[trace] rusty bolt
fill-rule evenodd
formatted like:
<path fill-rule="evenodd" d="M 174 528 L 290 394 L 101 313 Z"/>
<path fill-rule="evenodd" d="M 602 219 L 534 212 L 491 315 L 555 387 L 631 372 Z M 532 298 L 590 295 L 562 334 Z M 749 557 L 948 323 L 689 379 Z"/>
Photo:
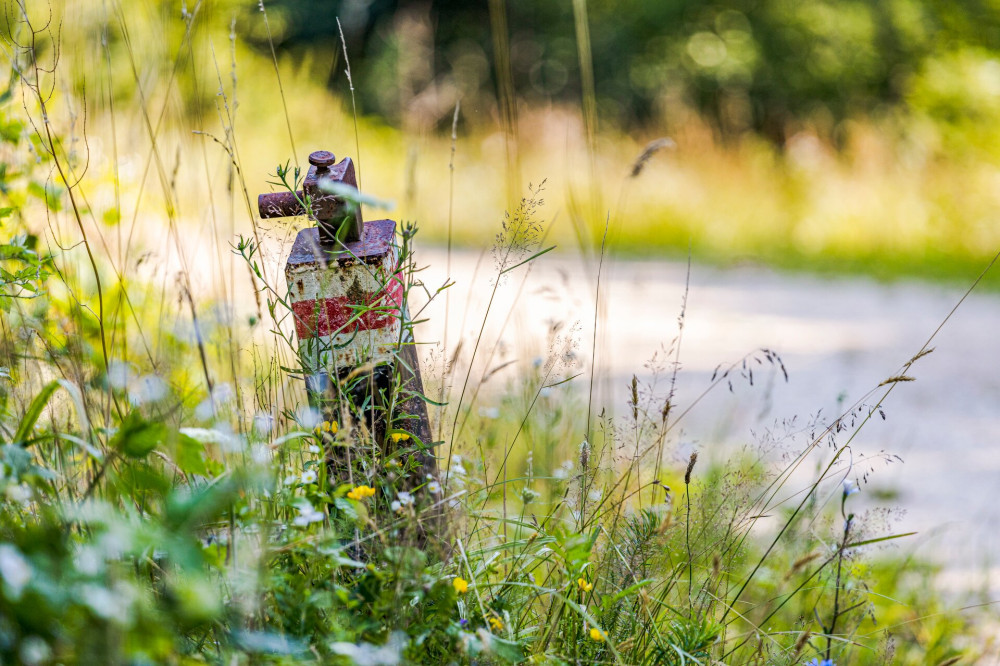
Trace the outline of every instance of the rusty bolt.
<path fill-rule="evenodd" d="M 317 171 L 326 170 L 337 162 L 335 156 L 331 151 L 320 150 L 311 153 L 308 158 L 310 164 L 317 167 Z"/>
<path fill-rule="evenodd" d="M 319 237 L 321 244 L 339 249 L 341 243 L 359 241 L 363 234 L 363 222 L 359 209 L 349 213 L 346 203 L 338 197 L 322 192 L 319 188 L 320 179 L 341 182 L 357 188 L 354 166 L 350 158 L 345 158 L 337 165 L 335 155 L 329 151 L 322 150 L 312 152 L 309 156 L 310 168 L 303 182 L 303 189 L 294 193 L 289 192 L 262 194 L 258 197 L 258 208 L 261 218 L 293 216 L 308 214 L 299 202 L 308 196 L 312 202 L 312 210 L 307 212 L 320 229 Z M 342 232 L 341 227 L 346 216 L 348 225 Z M 338 232 L 343 237 L 338 240 Z"/>

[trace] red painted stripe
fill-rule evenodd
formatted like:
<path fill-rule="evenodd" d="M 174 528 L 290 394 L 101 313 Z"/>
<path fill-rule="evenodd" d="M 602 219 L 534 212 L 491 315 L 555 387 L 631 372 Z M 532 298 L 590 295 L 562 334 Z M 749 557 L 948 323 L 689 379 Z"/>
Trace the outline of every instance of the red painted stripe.
<path fill-rule="evenodd" d="M 297 336 L 300 340 L 340 333 L 350 333 L 356 330 L 372 330 L 384 328 L 393 323 L 398 317 L 403 298 L 403 284 L 399 278 L 393 278 L 382 292 L 367 294 L 364 303 L 359 304 L 344 296 L 299 301 L 292 304 Z M 370 308 L 358 316 L 348 327 L 348 322 L 355 317 L 360 305 Z"/>

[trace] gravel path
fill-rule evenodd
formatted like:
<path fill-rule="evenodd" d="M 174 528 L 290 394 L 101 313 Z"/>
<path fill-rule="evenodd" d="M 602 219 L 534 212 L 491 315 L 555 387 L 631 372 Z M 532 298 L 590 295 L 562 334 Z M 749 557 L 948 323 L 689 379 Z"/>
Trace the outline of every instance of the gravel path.
<path fill-rule="evenodd" d="M 749 443 L 793 416 L 801 426 L 818 413 L 830 419 L 900 369 L 922 346 L 962 296 L 962 290 L 912 283 L 886 285 L 862 279 L 826 280 L 753 268 L 722 270 L 695 265 L 691 270 L 680 358 L 682 366 L 677 404 L 685 408 L 708 384 L 713 370 L 763 346 L 780 353 L 790 377 L 786 384 L 777 373 L 758 369 L 754 388 L 742 380 L 714 392 L 687 416 L 681 442 L 711 455 L 727 448 L 719 442 Z M 884 405 L 886 420 L 876 416 L 853 441 L 854 457 L 897 455 L 905 462 L 889 464 L 877 457 L 855 465 L 852 476 L 869 474 L 859 499 L 870 506 L 902 506 L 906 514 L 893 526 L 898 532 L 919 531 L 909 546 L 946 564 L 946 583 L 957 588 L 1000 586 L 1000 570 L 990 572 L 1000 546 L 1000 296 L 976 293 L 969 297 L 933 341 L 934 352 L 916 362 L 909 373 L 917 380 L 898 384 Z M 627 385 L 633 373 L 650 378 L 644 363 L 677 335 L 677 322 L 685 292 L 687 265 L 669 262 L 610 262 L 604 265 L 597 358 L 604 393 L 624 412 Z M 511 316 L 502 338 L 515 354 L 544 353 L 547 321 L 579 322 L 581 366 L 589 368 L 596 268 L 579 260 L 549 255 L 537 261 L 522 286 L 523 268 L 500 287 L 487 328 L 487 340 L 494 340 L 508 311 Z M 452 342 L 479 329 L 495 268 L 488 253 L 476 271 L 479 254 L 453 253 L 449 334 Z M 438 248 L 423 248 L 419 256 L 427 286 L 439 286 L 446 278 L 446 254 Z M 442 340 L 445 308 L 440 299 L 425 313 L 431 320 L 418 334 L 422 342 Z"/>

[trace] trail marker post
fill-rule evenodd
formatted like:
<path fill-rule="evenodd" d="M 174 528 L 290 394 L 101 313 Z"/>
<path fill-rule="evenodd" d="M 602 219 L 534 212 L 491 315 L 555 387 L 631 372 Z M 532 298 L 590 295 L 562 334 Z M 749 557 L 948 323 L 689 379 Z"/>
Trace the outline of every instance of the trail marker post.
<path fill-rule="evenodd" d="M 327 419 L 343 423 L 346 416 L 390 456 L 398 448 L 394 439 L 417 446 L 416 458 L 427 472 L 435 471 L 435 460 L 429 449 L 431 436 L 420 371 L 405 300 L 406 264 L 395 241 L 396 222 L 388 219 L 363 222 L 360 206 L 348 200 L 347 192 L 358 189 L 354 166 L 349 157 L 337 162 L 333 153 L 318 150 L 309 155 L 310 166 L 300 191 L 261 194 L 257 200 L 261 219 L 307 215 L 316 225 L 299 231 L 286 262 L 285 274 L 298 345 L 298 352 L 311 405 Z M 347 463 L 345 453 L 334 451 L 329 461 L 332 470 Z"/>

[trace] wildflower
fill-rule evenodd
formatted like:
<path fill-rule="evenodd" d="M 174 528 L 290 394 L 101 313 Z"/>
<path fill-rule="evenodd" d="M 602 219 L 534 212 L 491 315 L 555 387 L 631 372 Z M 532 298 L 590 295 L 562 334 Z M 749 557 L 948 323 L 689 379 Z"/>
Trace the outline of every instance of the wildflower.
<path fill-rule="evenodd" d="M 313 470 L 307 470 L 302 473 L 301 478 L 301 484 L 314 484 L 317 480 L 317 473 Z"/>
<path fill-rule="evenodd" d="M 604 634 L 597 628 L 595 627 L 590 629 L 589 634 L 591 639 L 597 642 L 604 642 L 605 638 Z"/>
<path fill-rule="evenodd" d="M 860 492 L 860 490 L 852 480 L 848 479 L 843 482 L 843 497 L 846 498 L 851 495 L 855 493 Z"/>
<path fill-rule="evenodd" d="M 577 579 L 577 585 L 582 592 L 590 592 L 593 588 L 593 584 L 588 582 L 585 578 L 581 577 Z"/>
<path fill-rule="evenodd" d="M 821 661 L 817 658 L 813 658 L 811 661 L 806 664 L 806 666 L 835 666 L 833 660 L 829 659 L 825 659 Z"/>
<path fill-rule="evenodd" d="M 303 429 L 309 430 L 321 425 L 323 421 L 320 413 L 315 408 L 304 406 L 295 411 L 295 419 Z"/>
<path fill-rule="evenodd" d="M 31 564 L 16 547 L 8 544 L 0 544 L 0 572 L 8 597 L 16 601 L 20 599 L 23 590 L 32 578 L 33 572 Z"/>
<path fill-rule="evenodd" d="M 336 435 L 339 429 L 336 421 L 324 421 L 315 427 L 315 433 L 321 435 L 328 432 L 331 435 Z"/>
<path fill-rule="evenodd" d="M 427 485 L 428 491 L 435 495 L 440 494 L 442 490 L 440 484 L 436 481 L 431 480 Z"/>
<path fill-rule="evenodd" d="M 354 500 L 361 500 L 375 495 L 375 489 L 366 485 L 360 485 L 355 487 L 347 493 L 347 498 Z"/>
<path fill-rule="evenodd" d="M 468 625 L 468 621 L 465 617 L 459 620 L 459 622 L 460 626 L 464 628 Z"/>
<path fill-rule="evenodd" d="M 503 623 L 499 618 L 495 617 L 490 617 L 489 622 L 491 629 L 496 632 L 502 631 L 503 627 Z"/>
<path fill-rule="evenodd" d="M 397 499 L 391 502 L 390 507 L 395 512 L 400 512 L 404 509 L 414 504 L 415 500 L 411 493 L 404 491 L 400 491 L 397 496 Z"/>
<path fill-rule="evenodd" d="M 556 479 L 561 480 L 568 478 L 573 470 L 574 463 L 570 460 L 565 460 L 553 473 L 553 475 Z"/>
<path fill-rule="evenodd" d="M 255 415 L 253 421 L 253 427 L 260 435 L 268 435 L 273 430 L 275 423 L 275 419 L 270 413 L 260 412 Z"/>
<path fill-rule="evenodd" d="M 390 437 L 393 443 L 397 444 L 401 441 L 405 441 L 410 439 L 410 434 L 403 432 L 391 433 Z"/>
<path fill-rule="evenodd" d="M 320 447 L 316 445 L 308 445 L 307 449 L 309 453 L 318 454 L 320 451 Z"/>
<path fill-rule="evenodd" d="M 165 381 L 154 375 L 146 375 L 132 382 L 129 387 L 129 398 L 131 403 L 136 406 L 153 402 L 158 402 L 166 397 L 168 390 L 168 386 Z"/>
<path fill-rule="evenodd" d="M 467 592 L 469 585 L 467 581 L 460 577 L 455 577 L 452 582 L 453 586 L 458 594 L 463 594 Z"/>
<path fill-rule="evenodd" d="M 300 527 L 305 527 L 312 523 L 322 521 L 324 517 L 323 511 L 317 511 L 310 503 L 304 503 L 298 507 L 299 515 L 293 519 L 293 524 Z"/>

